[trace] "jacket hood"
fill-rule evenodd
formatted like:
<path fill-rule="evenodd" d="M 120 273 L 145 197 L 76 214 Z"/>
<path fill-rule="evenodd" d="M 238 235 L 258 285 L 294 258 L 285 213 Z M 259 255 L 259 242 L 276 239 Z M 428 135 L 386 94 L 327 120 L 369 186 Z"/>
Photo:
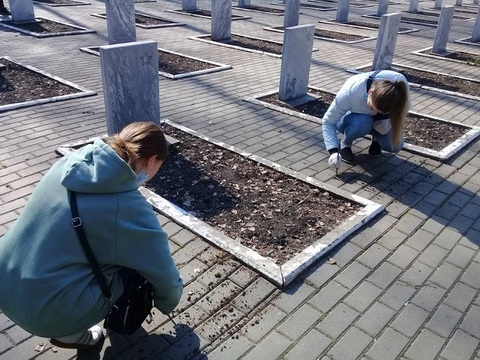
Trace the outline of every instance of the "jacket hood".
<path fill-rule="evenodd" d="M 61 178 L 61 184 L 68 189 L 76 192 L 87 193 L 115 193 L 135 190 L 138 189 L 137 179 L 137 175 L 125 161 L 119 157 L 113 149 L 101 139 L 96 139 L 93 144 L 87 145 L 67 156 L 64 161 Z"/>

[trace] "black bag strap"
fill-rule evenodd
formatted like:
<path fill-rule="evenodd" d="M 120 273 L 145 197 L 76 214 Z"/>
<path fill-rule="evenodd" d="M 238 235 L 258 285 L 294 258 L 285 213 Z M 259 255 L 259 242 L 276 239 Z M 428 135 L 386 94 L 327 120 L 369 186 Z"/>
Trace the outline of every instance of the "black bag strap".
<path fill-rule="evenodd" d="M 366 89 L 367 93 L 369 91 L 374 79 L 379 72 L 383 70 L 378 70 L 374 72 L 368 77 L 366 85 Z"/>
<path fill-rule="evenodd" d="M 79 215 L 78 210 L 75 192 L 68 190 L 70 197 L 70 202 L 72 217 L 72 225 L 75 229 L 79 238 L 84 251 L 97 279 L 98 280 L 105 298 L 112 304 L 112 295 L 109 287 L 106 281 L 105 277 L 100 268 L 92 250 L 86 238 L 84 230 L 82 221 Z"/>

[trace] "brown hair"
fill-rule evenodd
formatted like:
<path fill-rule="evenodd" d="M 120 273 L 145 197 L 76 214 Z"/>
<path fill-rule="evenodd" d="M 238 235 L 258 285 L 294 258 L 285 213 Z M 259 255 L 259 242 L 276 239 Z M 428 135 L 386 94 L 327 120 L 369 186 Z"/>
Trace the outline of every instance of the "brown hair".
<path fill-rule="evenodd" d="M 403 132 L 405 119 L 408 111 L 408 86 L 402 81 L 377 80 L 372 85 L 371 98 L 374 106 L 382 113 L 389 113 L 392 127 L 392 145 L 395 146 L 400 144 Z"/>
<path fill-rule="evenodd" d="M 164 134 L 159 126 L 152 122 L 146 122 L 141 121 L 134 122 L 126 126 L 121 132 L 106 139 L 106 143 L 126 162 L 131 166 L 135 172 L 140 160 L 147 160 L 152 156 L 156 155 L 158 159 L 164 161 L 167 156 L 168 146 Z"/>

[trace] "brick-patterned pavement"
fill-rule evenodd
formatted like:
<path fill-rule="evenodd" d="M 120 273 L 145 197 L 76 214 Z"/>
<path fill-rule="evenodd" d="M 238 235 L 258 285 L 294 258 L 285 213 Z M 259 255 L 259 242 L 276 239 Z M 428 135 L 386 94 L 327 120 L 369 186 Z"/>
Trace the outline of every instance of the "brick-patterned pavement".
<path fill-rule="evenodd" d="M 82 354 L 77 358 L 132 359 L 285 359 L 446 360 L 479 359 L 480 319 L 479 282 L 480 202 L 480 142 L 476 141 L 454 158 L 444 163 L 405 151 L 371 160 L 366 154 L 367 139 L 355 143 L 355 152 L 361 152 L 359 166 L 344 166 L 344 180 L 336 179 L 326 164 L 327 156 L 318 124 L 245 102 L 243 98 L 278 89 L 281 59 L 204 43 L 188 37 L 210 33 L 210 20 L 165 11 L 181 8 L 181 0 L 136 3 L 137 11 L 183 22 L 187 26 L 156 29 L 137 28 L 137 40 L 155 40 L 161 48 L 232 66 L 231 70 L 179 80 L 160 79 L 161 113 L 163 117 L 222 141 L 386 206 L 386 210 L 327 256 L 316 262 L 288 288 L 280 290 L 255 272 L 162 215 L 157 216 L 170 236 L 171 249 L 185 280 L 185 295 L 174 315 L 176 327 L 164 316 L 155 313 L 155 321 L 131 337 L 114 336 L 107 339 L 100 354 Z M 54 151 L 57 146 L 104 134 L 106 130 L 99 57 L 79 51 L 83 47 L 108 44 L 106 20 L 89 15 L 105 11 L 103 2 L 92 0 L 89 5 L 69 7 L 52 7 L 35 3 L 35 15 L 96 30 L 97 33 L 39 39 L 0 27 L 0 53 L 96 92 L 94 96 L 41 105 L 0 113 L 0 235 L 4 234 L 18 216 L 36 183 L 57 158 Z M 351 44 L 316 39 L 311 67 L 310 85 L 336 92 L 350 74 L 344 70 L 372 63 L 375 40 Z M 417 28 L 421 31 L 398 35 L 394 63 L 471 78 L 480 79 L 480 67 L 414 55 L 413 51 L 432 46 L 435 27 L 402 23 L 402 27 Z M 77 356 L 75 351 L 52 348 L 47 339 L 31 336 L 0 313 L 0 360 L 49 359 L 69 359 Z M 413 111 L 471 125 L 480 125 L 480 103 L 476 100 L 412 88 Z M 233 14 L 250 15 L 252 19 L 232 21 L 232 32 L 280 41 L 284 35 L 262 29 L 283 24 L 283 16 L 234 9 Z M 461 44 L 452 41 L 470 36 L 475 21 L 454 19 L 447 48 L 480 54 L 480 47 Z M 303 24 L 335 19 L 335 11 L 321 11 L 304 7 L 299 20 Z M 349 20 L 366 20 L 360 15 L 376 13 L 376 2 L 365 1 L 370 7 L 351 7 Z M 390 4 L 389 11 L 407 11 L 409 3 L 404 0 Z M 420 9 L 431 10 L 434 1 L 420 1 Z M 254 5 L 271 6 L 268 0 L 251 1 Z M 202 0 L 197 3 L 200 8 L 209 9 L 211 3 Z M 356 34 L 375 34 L 375 30 L 353 30 Z M 464 0 L 464 5 L 472 5 L 471 0 Z"/>

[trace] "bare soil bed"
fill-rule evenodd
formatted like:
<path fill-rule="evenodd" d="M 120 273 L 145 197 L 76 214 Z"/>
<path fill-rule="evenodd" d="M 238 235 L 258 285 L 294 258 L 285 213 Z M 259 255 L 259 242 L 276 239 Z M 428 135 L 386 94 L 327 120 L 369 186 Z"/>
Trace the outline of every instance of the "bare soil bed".
<path fill-rule="evenodd" d="M 465 127 L 411 114 L 406 117 L 405 128 L 405 141 L 410 144 L 419 146 L 437 151 L 440 151 L 466 133 L 469 129 Z M 317 99 L 298 106 L 292 106 L 278 99 L 278 93 L 258 98 L 259 100 L 282 107 L 286 108 L 320 118 L 324 115 L 334 98 L 333 94 L 314 89 L 310 89 L 310 93 L 318 98 Z"/>
<path fill-rule="evenodd" d="M 233 239 L 269 258 L 281 264 L 311 245 L 360 209 L 360 205 L 336 196 L 274 170 L 170 126 L 165 126 L 165 133 L 181 141 L 173 147 L 166 161 L 155 178 L 147 184 L 150 189 L 205 222 L 223 232 Z"/>
<path fill-rule="evenodd" d="M 315 37 L 319 37 L 338 40 L 345 41 L 352 41 L 361 40 L 369 37 L 368 36 L 351 34 L 340 32 L 334 31 L 315 28 L 314 35 Z M 284 30 L 284 26 L 276 26 L 278 27 L 273 27 L 273 29 L 280 30 Z"/>
<path fill-rule="evenodd" d="M 465 52 L 457 51 L 451 52 L 447 50 L 448 54 L 447 55 L 443 55 L 435 53 L 430 49 L 431 50 L 426 50 L 421 52 L 421 53 L 431 55 L 440 58 L 444 58 L 456 60 L 465 62 L 466 63 L 473 66 L 480 66 L 480 55 Z"/>
<path fill-rule="evenodd" d="M 83 5 L 87 4 L 85 2 L 69 0 L 33 0 L 34 2 L 47 4 L 52 5 Z"/>
<path fill-rule="evenodd" d="M 176 10 L 176 12 L 193 15 L 196 15 L 206 17 L 211 17 L 211 11 L 209 10 L 202 9 L 198 9 L 191 11 L 184 11 L 180 9 L 181 10 Z M 242 18 L 244 17 L 232 14 L 232 20 L 240 18 Z"/>
<path fill-rule="evenodd" d="M 3 21 L 2 23 L 27 31 L 34 33 L 40 34 L 57 33 L 71 32 L 78 31 L 79 28 L 65 24 L 42 18 L 36 18 L 37 21 L 27 22 L 15 22 L 11 20 L 7 21 Z"/>
<path fill-rule="evenodd" d="M 272 41 L 257 39 L 239 35 L 232 34 L 230 40 L 220 42 L 223 43 L 248 49 L 255 50 L 281 55 L 282 51 L 283 45 Z M 208 40 L 214 41 L 211 37 L 207 37 Z"/>
<path fill-rule="evenodd" d="M 135 13 L 135 22 L 137 25 L 144 26 L 165 25 L 172 24 L 176 23 L 176 22 L 161 18 L 137 13 Z M 104 13 L 96 15 L 106 19 L 106 13 Z"/>
<path fill-rule="evenodd" d="M 267 7 L 252 5 L 244 7 L 234 6 L 235 9 L 242 10 L 251 10 L 269 13 L 281 15 L 284 14 L 284 10 L 280 9 Z"/>

